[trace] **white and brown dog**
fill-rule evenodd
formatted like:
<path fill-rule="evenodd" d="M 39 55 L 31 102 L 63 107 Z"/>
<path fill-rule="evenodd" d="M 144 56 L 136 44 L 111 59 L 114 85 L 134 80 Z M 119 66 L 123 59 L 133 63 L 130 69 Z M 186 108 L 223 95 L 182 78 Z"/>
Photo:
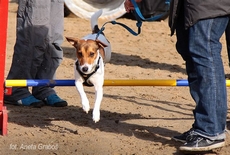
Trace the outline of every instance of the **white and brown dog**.
<path fill-rule="evenodd" d="M 102 13 L 102 9 L 93 14 L 91 18 L 91 22 L 92 34 L 87 35 L 79 40 L 79 38 L 67 37 L 66 38 L 76 49 L 77 59 L 75 63 L 75 85 L 80 95 L 83 109 L 87 114 L 90 109 L 89 101 L 83 88 L 83 84 L 89 86 L 94 86 L 95 90 L 95 102 L 93 112 L 93 118 L 94 122 L 98 122 L 100 119 L 100 107 L 103 96 L 104 73 L 104 63 L 109 62 L 111 57 L 111 47 L 109 41 L 105 37 L 103 33 L 97 33 L 100 31 L 98 27 L 98 19 Z"/>

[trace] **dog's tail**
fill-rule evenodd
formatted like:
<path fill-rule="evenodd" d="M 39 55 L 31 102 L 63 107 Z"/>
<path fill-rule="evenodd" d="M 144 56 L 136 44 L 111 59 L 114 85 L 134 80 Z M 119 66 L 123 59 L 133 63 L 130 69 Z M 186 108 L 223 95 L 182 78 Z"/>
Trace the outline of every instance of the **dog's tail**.
<path fill-rule="evenodd" d="M 102 15 L 103 11 L 102 9 L 98 11 L 93 14 L 91 18 L 91 28 L 93 33 L 98 33 L 99 32 L 98 21 L 99 17 Z"/>

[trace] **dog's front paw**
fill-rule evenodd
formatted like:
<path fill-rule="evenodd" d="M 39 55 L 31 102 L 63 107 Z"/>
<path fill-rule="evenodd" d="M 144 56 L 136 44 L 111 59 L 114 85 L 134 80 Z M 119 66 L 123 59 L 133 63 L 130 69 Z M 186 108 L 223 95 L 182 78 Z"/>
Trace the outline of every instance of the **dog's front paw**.
<path fill-rule="evenodd" d="M 82 103 L 82 107 L 85 112 L 88 113 L 90 109 L 90 107 L 88 99 L 84 100 Z"/>
<path fill-rule="evenodd" d="M 94 108 L 93 113 L 93 120 L 96 124 L 100 119 L 100 111 L 99 110 L 95 110 Z"/>

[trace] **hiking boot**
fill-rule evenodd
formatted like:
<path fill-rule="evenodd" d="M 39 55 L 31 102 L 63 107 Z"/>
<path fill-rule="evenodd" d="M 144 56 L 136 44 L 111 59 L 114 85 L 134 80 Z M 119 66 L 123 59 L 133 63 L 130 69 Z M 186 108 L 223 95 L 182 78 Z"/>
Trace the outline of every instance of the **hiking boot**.
<path fill-rule="evenodd" d="M 64 100 L 60 98 L 55 94 L 51 94 L 53 95 L 50 95 L 46 98 L 44 100 L 45 103 L 50 106 L 59 107 L 63 107 L 67 106 L 67 102 Z"/>
<path fill-rule="evenodd" d="M 7 104 L 18 105 L 29 106 L 37 108 L 40 108 L 45 105 L 43 101 L 37 99 L 32 95 L 31 95 L 27 97 L 17 101 L 11 100 L 11 99 L 6 97 L 6 99 L 4 96 L 4 103 Z"/>
<path fill-rule="evenodd" d="M 218 140 L 211 140 L 207 138 L 203 137 L 199 135 L 191 135 L 187 137 L 187 141 L 184 145 L 179 148 L 180 151 L 210 151 L 214 149 L 223 147 L 225 145 L 225 141 L 224 139 Z"/>
<path fill-rule="evenodd" d="M 194 133 L 194 129 L 192 127 L 191 129 L 187 131 L 180 135 L 172 137 L 173 140 L 184 143 L 186 142 L 187 137 L 193 133 Z"/>

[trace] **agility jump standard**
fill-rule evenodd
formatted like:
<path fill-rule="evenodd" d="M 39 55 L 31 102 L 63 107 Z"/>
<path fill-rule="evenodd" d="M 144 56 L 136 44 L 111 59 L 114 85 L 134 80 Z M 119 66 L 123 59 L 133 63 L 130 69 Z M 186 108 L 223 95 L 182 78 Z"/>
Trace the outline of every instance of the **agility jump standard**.
<path fill-rule="evenodd" d="M 161 79 L 153 79 L 155 80 L 143 79 L 138 80 L 130 79 L 115 79 L 111 80 L 105 80 L 104 82 L 104 86 L 188 86 L 188 81 L 184 79 L 173 80 Z M 57 86 L 75 86 L 75 80 L 70 79 L 56 80 L 43 80 L 30 79 L 26 80 L 6 80 L 5 83 L 5 87 L 27 87 L 44 86 L 48 86 L 52 87 Z M 226 86 L 229 87 L 230 85 L 230 80 L 226 80 Z"/>
<path fill-rule="evenodd" d="M 0 133 L 3 135 L 7 135 L 7 126 L 8 118 L 7 109 L 3 102 L 4 86 L 4 82 L 5 76 L 4 78 L 5 66 L 5 62 L 6 48 L 7 30 L 8 12 L 8 0 L 0 0 L 0 38 L 1 38 L 0 43 Z"/>

